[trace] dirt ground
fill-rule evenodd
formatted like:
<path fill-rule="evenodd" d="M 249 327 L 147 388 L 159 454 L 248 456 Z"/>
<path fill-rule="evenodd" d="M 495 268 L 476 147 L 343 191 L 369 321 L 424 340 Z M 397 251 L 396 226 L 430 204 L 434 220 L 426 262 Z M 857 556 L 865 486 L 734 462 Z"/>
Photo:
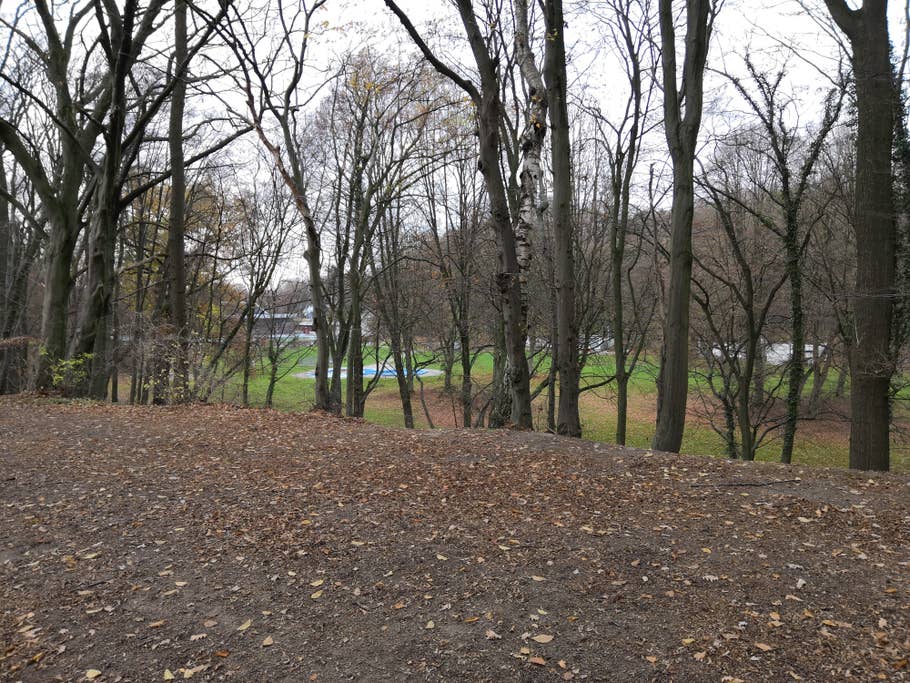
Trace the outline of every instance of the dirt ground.
<path fill-rule="evenodd" d="M 910 680 L 910 478 L 658 454 L 537 434 L 450 430 L 411 432 L 322 416 L 217 407 L 143 408 L 59 404 L 27 399 L 0 400 L 0 679 L 12 681 L 151 681 L 160 680 L 309 681 L 773 681 Z"/>

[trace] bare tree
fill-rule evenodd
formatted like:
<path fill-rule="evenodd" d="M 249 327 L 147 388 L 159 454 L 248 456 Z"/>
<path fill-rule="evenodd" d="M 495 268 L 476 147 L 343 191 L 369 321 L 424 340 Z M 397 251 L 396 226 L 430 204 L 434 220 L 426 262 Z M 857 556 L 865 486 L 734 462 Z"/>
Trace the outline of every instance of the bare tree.
<path fill-rule="evenodd" d="M 481 29 L 471 0 L 456 0 L 456 5 L 480 79 L 480 86 L 461 76 L 437 57 L 420 35 L 414 25 L 394 0 L 385 0 L 386 4 L 398 18 L 427 61 L 440 73 L 464 91 L 475 105 L 479 140 L 479 167 L 485 182 L 499 257 L 499 270 L 496 280 L 501 302 L 506 352 L 508 364 L 505 373 L 511 396 L 511 423 L 518 428 L 529 429 L 533 426 L 531 406 L 530 375 L 525 351 L 526 325 L 521 288 L 521 270 L 505 180 L 501 169 L 503 112 L 501 94 L 501 80 L 498 73 L 498 55 L 491 53 L 491 46 Z M 484 25 L 496 27 L 498 17 L 490 16 Z"/>
<path fill-rule="evenodd" d="M 703 80 L 711 33 L 719 4 L 716 0 L 687 0 L 685 13 L 686 29 L 682 81 L 678 87 L 676 32 L 672 0 L 659 0 L 659 10 L 664 102 L 664 127 L 673 167 L 673 202 L 671 212 L 670 267 L 658 389 L 657 422 L 652 447 L 658 450 L 679 452 L 685 425 L 689 372 L 689 315 L 692 261 L 692 225 L 694 206 L 694 160 L 703 107 Z"/>
<path fill-rule="evenodd" d="M 170 321 L 175 329 L 177 340 L 174 367 L 175 396 L 182 401 L 189 399 L 188 372 L 189 368 L 188 361 L 189 344 L 186 305 L 185 228 L 186 198 L 186 180 L 183 136 L 186 94 L 186 73 L 176 76 L 170 103 L 168 141 L 170 154 L 171 176 L 171 190 L 168 233 L 168 297 Z M 174 21 L 175 28 L 174 41 L 174 67 L 187 63 L 187 0 L 175 0 Z"/>
<path fill-rule="evenodd" d="M 851 358 L 851 411 L 850 468 L 866 470 L 888 470 L 890 465 L 890 384 L 895 366 L 891 345 L 896 273 L 896 239 L 891 158 L 894 133 L 894 91 L 887 18 L 887 0 L 863 0 L 861 8 L 851 9 L 844 0 L 824 0 L 830 15 L 849 41 L 852 51 L 852 63 L 856 92 L 857 122 L 854 230 L 856 234 L 857 266 L 853 309 L 855 345 Z"/>
<path fill-rule="evenodd" d="M 302 110 L 319 89 L 302 94 L 301 82 L 308 67 L 308 51 L 315 27 L 314 16 L 327 0 L 303 0 L 295 11 L 288 11 L 283 3 L 278 3 L 273 12 L 267 11 L 256 17 L 254 7 L 248 15 L 235 11 L 230 17 L 227 30 L 229 43 L 239 63 L 238 86 L 245 96 L 250 121 L 265 148 L 269 151 L 285 182 L 292 192 L 296 208 L 304 224 L 307 246 L 305 254 L 308 270 L 317 339 L 317 359 L 315 385 L 315 408 L 337 412 L 341 406 L 333 401 L 328 380 L 330 337 L 322 279 L 321 237 L 316 225 L 310 203 L 307 177 L 301 146 Z M 275 50 L 269 55 L 261 54 L 262 35 L 276 30 L 279 36 Z"/>
<path fill-rule="evenodd" d="M 791 325 L 791 356 L 788 373 L 787 410 L 780 461 L 787 463 L 791 462 L 803 387 L 805 383 L 805 353 L 806 341 L 803 290 L 804 253 L 811 237 L 809 227 L 823 215 L 817 213 L 814 220 L 807 220 L 803 210 L 805 196 L 809 189 L 816 163 L 827 138 L 839 117 L 846 89 L 843 84 L 830 90 L 826 97 L 822 118 L 815 131 L 807 132 L 787 124 L 786 116 L 793 103 L 781 90 L 786 70 L 780 69 L 770 76 L 747 56 L 744 61 L 751 84 L 729 74 L 725 75 L 757 120 L 764 134 L 753 142 L 747 135 L 733 143 L 747 147 L 754 143 L 757 152 L 766 155 L 775 173 L 774 182 L 759 185 L 768 201 L 743 203 L 734 194 L 727 197 L 758 219 L 766 229 L 779 238 L 786 253 Z M 715 193 L 723 193 L 722 188 L 714 187 Z M 765 209 L 769 204 L 772 212 Z"/>
<path fill-rule="evenodd" d="M 640 157 L 643 140 L 651 125 L 649 120 L 656 81 L 657 55 L 651 34 L 652 10 L 650 0 L 610 0 L 606 21 L 614 41 L 623 57 L 628 93 L 622 118 L 617 124 L 596 112 L 597 141 L 605 148 L 610 185 L 609 202 L 609 237 L 611 268 L 610 294 L 612 306 L 612 331 L 617 404 L 616 443 L 624 445 L 626 441 L 630 379 L 643 349 L 654 308 L 636 305 L 642 303 L 633 286 L 632 271 L 641 257 L 642 241 L 638 239 L 631 263 L 627 257 L 627 243 L 631 232 L 630 217 L 633 180 Z"/>

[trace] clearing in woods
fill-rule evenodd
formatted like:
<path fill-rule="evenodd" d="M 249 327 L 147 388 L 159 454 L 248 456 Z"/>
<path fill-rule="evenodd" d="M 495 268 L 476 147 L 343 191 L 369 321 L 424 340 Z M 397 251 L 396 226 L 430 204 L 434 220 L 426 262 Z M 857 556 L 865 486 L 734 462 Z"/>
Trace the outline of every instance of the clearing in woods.
<path fill-rule="evenodd" d="M 208 406 L 169 408 L 91 406 L 6 398 L 0 402 L 0 679 L 15 681 L 269 680 L 678 681 L 910 680 L 910 478 L 652 453 L 528 433 L 448 430 L 413 432 L 335 418 Z"/>

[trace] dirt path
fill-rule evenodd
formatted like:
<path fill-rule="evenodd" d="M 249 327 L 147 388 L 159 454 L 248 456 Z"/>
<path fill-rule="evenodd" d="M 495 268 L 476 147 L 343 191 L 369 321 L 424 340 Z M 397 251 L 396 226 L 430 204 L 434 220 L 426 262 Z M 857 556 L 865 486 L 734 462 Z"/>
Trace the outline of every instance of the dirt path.
<path fill-rule="evenodd" d="M 415 433 L 317 416 L 211 407 L 168 409 L 60 405 L 0 400 L 0 679 L 14 681 L 146 681 L 176 679 L 255 681 L 429 680 L 755 681 L 910 680 L 910 478 L 652 454 L 536 434 L 440 431 Z"/>

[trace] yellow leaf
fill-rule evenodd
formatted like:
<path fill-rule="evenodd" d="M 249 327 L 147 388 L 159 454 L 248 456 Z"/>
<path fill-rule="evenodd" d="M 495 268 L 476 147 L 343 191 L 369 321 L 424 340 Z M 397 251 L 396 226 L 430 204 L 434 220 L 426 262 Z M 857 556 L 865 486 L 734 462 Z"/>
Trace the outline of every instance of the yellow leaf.
<path fill-rule="evenodd" d="M 185 581 L 176 581 L 175 584 L 178 587 L 184 587 L 189 584 Z"/>
<path fill-rule="evenodd" d="M 551 635 L 541 634 L 532 638 L 535 642 L 543 644 L 549 643 L 555 638 Z"/>
<path fill-rule="evenodd" d="M 440 554 L 437 554 L 436 557 L 437 560 L 444 561 L 448 560 L 448 557 L 444 555 Z"/>
<path fill-rule="evenodd" d="M 405 607 L 405 604 L 402 602 L 397 602 L 397 603 L 393 605 L 393 609 L 398 610 L 399 610 Z"/>
<path fill-rule="evenodd" d="M 324 584 L 324 579 L 319 579 L 311 582 L 310 581 L 310 586 L 314 587 L 318 587 Z"/>
<path fill-rule="evenodd" d="M 681 641 L 683 645 L 689 645 L 695 642 L 695 638 L 685 638 Z"/>
<path fill-rule="evenodd" d="M 310 598 L 315 600 L 320 598 L 322 596 L 323 592 L 322 590 L 318 590 L 311 594 Z"/>
<path fill-rule="evenodd" d="M 545 581 L 545 577 L 536 575 L 532 575 L 531 577 L 533 581 L 540 582 L 541 582 Z"/>
<path fill-rule="evenodd" d="M 430 630 L 435 628 L 435 624 L 434 621 L 430 620 L 431 621 L 428 621 L 425 627 L 426 629 Z"/>
<path fill-rule="evenodd" d="M 85 672 L 85 678 L 89 680 L 93 680 L 97 678 L 102 675 L 102 671 L 95 669 L 90 669 Z"/>
<path fill-rule="evenodd" d="M 262 642 L 262 647 L 267 647 L 272 646 L 274 642 L 271 636 L 267 636 Z"/>
<path fill-rule="evenodd" d="M 252 624 L 252 620 L 248 619 L 240 625 L 237 629 L 237 631 L 242 631 L 240 632 L 247 630 Z"/>
<path fill-rule="evenodd" d="M 167 668 L 164 672 L 163 676 L 163 680 L 167 681 L 174 680 L 175 678 L 174 674 L 168 669 Z"/>
<path fill-rule="evenodd" d="M 480 617 L 476 616 L 470 616 L 472 617 L 468 617 L 463 621 L 466 623 L 474 623 L 478 621 Z"/>
<path fill-rule="evenodd" d="M 653 664 L 657 662 L 657 657 L 653 656 L 649 656 L 645 657 L 646 660 L 647 661 Z"/>

